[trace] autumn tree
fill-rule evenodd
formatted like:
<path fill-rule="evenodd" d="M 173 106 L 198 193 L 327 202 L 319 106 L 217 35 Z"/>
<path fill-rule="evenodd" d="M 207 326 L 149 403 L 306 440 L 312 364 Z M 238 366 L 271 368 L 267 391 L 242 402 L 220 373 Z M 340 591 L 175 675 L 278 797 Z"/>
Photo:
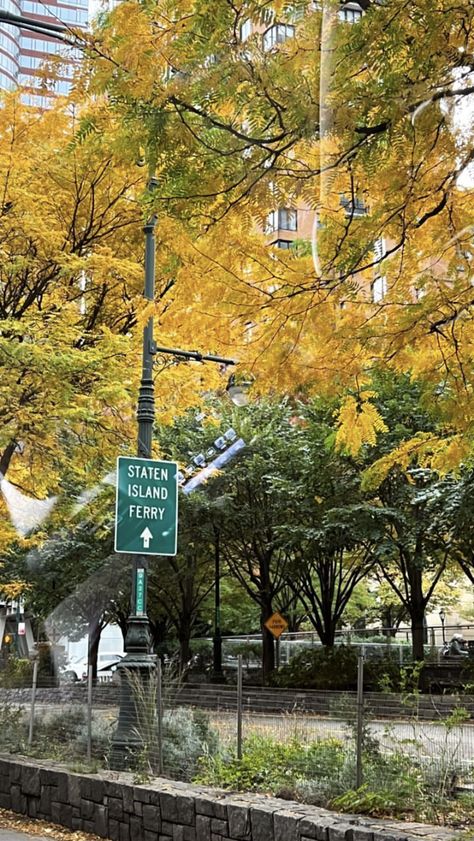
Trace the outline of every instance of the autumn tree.
<path fill-rule="evenodd" d="M 131 200 L 136 186 L 136 176 L 118 168 L 96 143 L 74 146 L 75 120 L 67 108 L 59 106 L 41 115 L 22 105 L 18 95 L 7 95 L 0 112 L 0 188 L 1 192 L 0 229 L 0 357 L 2 368 L 0 443 L 0 470 L 26 495 L 39 497 L 60 490 L 62 481 L 79 487 L 96 482 L 115 451 L 130 437 L 130 393 L 133 377 L 116 378 L 117 366 L 134 357 L 135 349 L 128 335 L 139 319 L 140 264 L 137 231 L 140 215 L 139 205 Z"/>
<path fill-rule="evenodd" d="M 0 362 L 2 369 L 0 443 L 0 475 L 4 490 L 13 486 L 19 495 L 15 506 L 28 507 L 28 498 L 72 496 L 92 487 L 109 472 L 117 454 L 134 447 L 136 404 L 141 355 L 142 327 L 151 310 L 160 316 L 174 299 L 174 252 L 165 244 L 175 236 L 169 227 L 158 233 L 156 304 L 146 307 L 143 298 L 143 250 L 142 221 L 150 213 L 142 170 L 119 161 L 95 133 L 86 131 L 79 141 L 81 103 L 60 101 L 48 112 L 38 113 L 22 104 L 18 94 L 5 95 L 0 116 L 0 189 L 1 193 L 0 222 Z M 170 372 L 158 362 L 156 370 L 162 402 L 157 406 L 169 412 L 171 392 L 177 411 L 200 399 L 203 371 L 183 366 Z M 168 317 L 166 342 L 174 343 L 183 318 L 182 305 L 176 307 L 176 319 Z M 17 536 L 3 508 L 0 547 Z M 219 374 L 210 370 L 210 381 L 217 383 Z"/>
<path fill-rule="evenodd" d="M 178 550 L 177 556 L 156 558 L 150 565 L 149 587 L 151 602 L 151 610 L 153 616 L 153 603 L 159 608 L 161 614 L 167 617 L 170 629 L 175 635 L 179 643 L 180 668 L 185 669 L 191 659 L 190 642 L 195 630 L 207 597 L 214 587 L 213 548 L 213 532 L 209 509 L 205 496 L 197 493 L 188 497 L 182 496 L 180 500 L 180 524 Z"/>
<path fill-rule="evenodd" d="M 339 20 L 339 2 L 243 0 L 237 4 L 191 0 L 156 1 L 150 4 L 122 3 L 96 27 L 91 54 L 91 92 L 109 97 L 91 106 L 90 130 L 108 139 L 120 159 L 141 157 L 160 177 L 155 206 L 179 226 L 181 251 L 176 277 L 199 324 L 204 320 L 258 372 L 262 391 L 271 383 L 289 391 L 304 383 L 320 391 L 358 390 L 362 400 L 348 403 L 339 421 L 354 450 L 364 441 L 373 441 L 380 419 L 370 396 L 363 391 L 368 369 L 376 362 L 425 382 L 440 410 L 441 432 L 424 456 L 455 464 L 470 450 L 468 431 L 472 422 L 471 375 L 471 189 L 460 181 L 473 159 L 471 132 L 457 130 L 455 107 L 471 97 L 473 8 L 443 0 L 435 9 L 428 0 L 363 2 L 365 14 L 352 25 Z M 268 213 L 278 207 L 307 207 L 316 213 L 311 256 L 269 248 L 262 234 Z M 370 286 L 377 275 L 383 279 L 383 296 L 371 299 Z M 279 23 L 285 35 L 272 42 L 261 35 Z M 243 43 L 241 26 L 249 21 L 254 30 Z"/>
<path fill-rule="evenodd" d="M 444 520 L 449 535 L 451 559 L 457 564 L 462 572 L 472 584 L 474 580 L 474 541 L 473 518 L 474 492 L 474 477 L 471 465 L 465 465 L 459 476 L 446 476 L 443 483 L 444 494 L 437 502 L 435 515 Z"/>
<path fill-rule="evenodd" d="M 373 517 L 384 532 L 376 550 L 379 573 L 391 588 L 410 618 L 413 652 L 415 659 L 424 659 L 425 613 L 443 577 L 448 574 L 451 551 L 449 520 L 442 501 L 447 499 L 450 481 L 423 464 L 423 447 L 438 431 L 436 412 L 431 411 L 425 393 L 405 375 L 398 378 L 380 371 L 373 377 L 373 385 L 377 392 L 377 406 L 386 428 L 373 446 L 365 448 L 365 468 L 362 486 L 371 500 Z"/>

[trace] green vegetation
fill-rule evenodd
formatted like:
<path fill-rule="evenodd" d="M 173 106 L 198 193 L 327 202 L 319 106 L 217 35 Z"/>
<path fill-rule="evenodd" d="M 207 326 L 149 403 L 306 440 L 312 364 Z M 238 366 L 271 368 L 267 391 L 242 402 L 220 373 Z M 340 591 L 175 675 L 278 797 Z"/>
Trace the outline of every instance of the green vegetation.
<path fill-rule="evenodd" d="M 467 817 L 472 807 L 472 799 L 461 802 L 454 800 L 453 782 L 456 778 L 456 756 L 448 750 L 443 762 L 435 763 L 417 755 L 416 744 L 412 756 L 397 750 L 382 754 L 378 741 L 371 737 L 366 743 L 363 756 L 364 782 L 360 788 L 354 789 L 355 771 L 355 756 L 352 746 L 345 741 L 329 738 L 308 743 L 295 736 L 288 744 L 269 737 L 253 736 L 244 742 L 242 759 L 238 760 L 234 751 L 202 759 L 199 773 L 194 781 L 240 791 L 258 791 L 342 811 L 411 818 L 437 822 L 454 813 Z"/>
<path fill-rule="evenodd" d="M 280 668 L 272 677 L 272 685 L 284 688 L 299 688 L 321 690 L 355 690 L 357 685 L 357 665 L 358 653 L 356 648 L 343 645 L 339 645 L 333 648 L 308 648 L 295 655 L 288 664 Z M 390 687 L 391 692 L 401 688 L 404 671 L 397 660 L 383 652 L 373 660 L 367 660 L 364 665 L 364 683 L 366 688 L 378 689 Z"/>

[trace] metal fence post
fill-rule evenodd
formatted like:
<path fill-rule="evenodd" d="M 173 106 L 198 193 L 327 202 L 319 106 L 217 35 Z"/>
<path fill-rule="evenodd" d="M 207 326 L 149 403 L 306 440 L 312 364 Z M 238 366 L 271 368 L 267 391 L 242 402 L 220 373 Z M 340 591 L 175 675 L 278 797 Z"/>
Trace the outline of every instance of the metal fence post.
<path fill-rule="evenodd" d="M 93 675 L 93 668 L 92 664 L 89 664 L 88 669 L 87 696 L 87 759 L 90 763 L 92 756 L 92 697 Z"/>
<path fill-rule="evenodd" d="M 163 703 L 162 680 L 162 663 L 160 658 L 158 657 L 157 662 L 156 673 L 157 689 L 156 693 L 157 713 L 157 728 L 158 774 L 163 775 L 163 743 L 162 735 L 163 713 Z"/>
<path fill-rule="evenodd" d="M 360 652 L 358 656 L 357 687 L 357 712 L 356 735 L 356 789 L 362 785 L 363 779 L 362 759 L 363 743 L 364 711 L 364 690 L 363 686 L 364 668 L 364 655 Z"/>
<path fill-rule="evenodd" d="M 243 666 L 242 657 L 241 653 L 238 657 L 237 690 L 237 758 L 242 759 L 242 720 L 243 698 Z"/>
<path fill-rule="evenodd" d="M 31 698 L 30 715 L 29 726 L 28 741 L 28 745 L 31 746 L 33 741 L 34 728 L 35 705 L 37 684 L 38 668 L 39 664 L 36 658 L 33 663 L 32 690 Z"/>

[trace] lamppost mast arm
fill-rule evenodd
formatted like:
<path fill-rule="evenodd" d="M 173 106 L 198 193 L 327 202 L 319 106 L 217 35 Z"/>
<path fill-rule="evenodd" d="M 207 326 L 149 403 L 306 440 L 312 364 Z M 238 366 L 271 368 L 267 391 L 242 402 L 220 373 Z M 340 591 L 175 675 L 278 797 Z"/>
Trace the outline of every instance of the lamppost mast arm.
<path fill-rule="evenodd" d="M 16 15 L 5 10 L 0 10 L 0 23 L 4 23 L 31 31 L 40 34 L 49 36 L 70 46 L 78 46 L 75 34 L 72 30 L 62 25 L 45 22 L 20 15 Z"/>
<path fill-rule="evenodd" d="M 191 360 L 200 362 L 209 361 L 224 365 L 235 365 L 236 361 L 230 358 L 226 358 L 211 354 L 204 354 L 198 351 L 190 351 L 182 349 L 164 347 L 158 346 L 153 341 L 151 348 L 151 352 L 154 354 L 170 355 L 180 359 Z"/>

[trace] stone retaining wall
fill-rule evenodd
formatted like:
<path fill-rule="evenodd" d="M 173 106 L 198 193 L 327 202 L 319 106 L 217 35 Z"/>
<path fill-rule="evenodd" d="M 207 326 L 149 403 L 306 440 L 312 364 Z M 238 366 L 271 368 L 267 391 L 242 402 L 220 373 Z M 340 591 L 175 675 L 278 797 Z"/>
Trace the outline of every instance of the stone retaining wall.
<path fill-rule="evenodd" d="M 67 685 L 59 687 L 38 687 L 36 691 L 36 702 L 42 704 L 59 705 L 81 703 L 86 703 L 87 699 L 87 683 L 80 683 L 76 685 Z M 6 688 L 0 687 L 0 703 L 19 704 L 28 704 L 31 702 L 32 688 Z M 115 701 L 115 697 L 111 700 Z"/>
<path fill-rule="evenodd" d="M 71 773 L 60 767 L 2 755 L 0 759 L 0 807 L 34 818 L 40 818 L 72 829 L 93 833 L 113 841 L 455 841 L 460 835 L 444 828 L 415 824 L 406 824 L 339 814 L 313 807 L 256 795 L 237 795 L 162 779 L 146 785 L 134 785 L 131 775 L 110 772 L 98 775 Z"/>
<path fill-rule="evenodd" d="M 343 705 L 356 704 L 356 693 L 337 691 L 286 690 L 278 688 L 243 687 L 243 706 L 245 711 L 272 713 L 304 713 L 337 717 L 337 709 Z M 442 695 L 418 695 L 414 701 L 414 706 L 407 706 L 406 698 L 394 693 L 376 693 L 366 692 L 364 696 L 365 708 L 372 718 L 389 719 L 409 719 L 415 711 L 418 720 L 439 720 L 448 717 L 459 704 L 458 696 Z M 187 705 L 216 710 L 235 710 L 237 704 L 236 687 L 210 684 L 185 684 L 179 692 L 176 701 L 181 705 Z M 38 688 L 36 698 L 38 704 L 60 705 L 87 703 L 87 684 L 81 683 L 54 688 Z M 118 707 L 119 687 L 112 684 L 100 684 L 93 689 L 93 707 L 98 708 Z M 0 687 L 0 703 L 29 704 L 31 699 L 31 688 L 7 689 Z M 474 719 L 474 696 L 464 695 L 460 703 Z"/>

